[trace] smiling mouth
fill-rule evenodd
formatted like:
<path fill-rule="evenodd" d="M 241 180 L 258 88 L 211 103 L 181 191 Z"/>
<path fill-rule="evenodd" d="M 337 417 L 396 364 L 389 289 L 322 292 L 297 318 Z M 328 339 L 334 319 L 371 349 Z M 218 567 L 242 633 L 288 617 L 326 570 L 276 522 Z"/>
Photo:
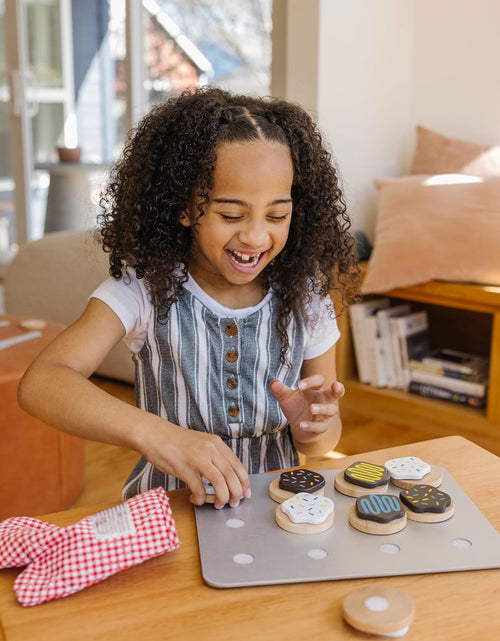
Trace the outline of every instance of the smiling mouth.
<path fill-rule="evenodd" d="M 252 256 L 248 254 L 234 250 L 226 250 L 234 262 L 242 266 L 251 268 L 256 266 L 261 258 L 264 254 L 264 252 L 261 252 Z"/>

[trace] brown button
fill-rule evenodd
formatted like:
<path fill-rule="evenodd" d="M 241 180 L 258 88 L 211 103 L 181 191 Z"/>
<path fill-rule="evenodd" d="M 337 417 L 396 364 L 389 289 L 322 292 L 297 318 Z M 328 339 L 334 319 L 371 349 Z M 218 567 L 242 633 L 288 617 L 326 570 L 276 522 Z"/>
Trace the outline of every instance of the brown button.
<path fill-rule="evenodd" d="M 237 417 L 240 413 L 239 407 L 237 405 L 233 405 L 229 407 L 228 412 L 231 417 Z"/>
<path fill-rule="evenodd" d="M 238 333 L 238 329 L 236 325 L 237 324 L 232 323 L 232 324 L 227 325 L 225 329 L 225 333 L 229 336 L 234 336 Z"/>
<path fill-rule="evenodd" d="M 238 352 L 234 349 L 232 349 L 228 351 L 226 355 L 226 360 L 229 362 L 234 362 L 236 361 L 238 357 Z"/>
<path fill-rule="evenodd" d="M 226 386 L 230 389 L 236 389 L 238 386 L 238 381 L 236 377 L 232 376 L 233 377 L 228 378 L 226 382 Z"/>

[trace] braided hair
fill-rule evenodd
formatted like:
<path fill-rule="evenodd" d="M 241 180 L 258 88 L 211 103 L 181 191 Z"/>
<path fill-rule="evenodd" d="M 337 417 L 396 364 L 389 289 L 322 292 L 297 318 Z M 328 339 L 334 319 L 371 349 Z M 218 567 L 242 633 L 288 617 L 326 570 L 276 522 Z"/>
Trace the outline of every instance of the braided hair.
<path fill-rule="evenodd" d="M 99 231 L 104 251 L 109 252 L 110 274 L 118 279 L 132 266 L 138 279 L 143 278 L 161 319 L 166 320 L 169 308 L 183 293 L 183 284 L 187 279 L 193 240 L 191 230 L 179 222 L 190 203 L 197 202 L 200 217 L 211 192 L 218 144 L 263 140 L 281 143 L 289 148 L 293 165 L 292 201 L 294 207 L 286 246 L 263 271 L 261 277 L 266 288 L 272 286 L 281 300 L 277 326 L 282 344 L 282 359 L 288 348 L 287 327 L 292 311 L 303 312 L 313 293 L 325 298 L 332 290 L 338 292 L 342 309 L 358 297 L 359 271 L 345 203 L 339 185 L 338 175 L 316 125 L 300 106 L 280 99 L 236 95 L 220 89 L 208 87 L 193 92 L 187 91 L 155 107 L 147 114 L 128 138 L 121 157 L 112 169 L 100 200 Z"/>

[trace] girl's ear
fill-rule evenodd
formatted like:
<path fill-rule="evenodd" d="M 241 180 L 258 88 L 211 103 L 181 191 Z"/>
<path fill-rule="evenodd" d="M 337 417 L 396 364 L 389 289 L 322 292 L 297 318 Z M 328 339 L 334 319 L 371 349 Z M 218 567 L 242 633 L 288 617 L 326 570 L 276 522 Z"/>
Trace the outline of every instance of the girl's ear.
<path fill-rule="evenodd" d="M 179 218 L 179 222 L 184 226 L 186 227 L 190 227 L 191 225 L 191 221 L 189 215 L 187 211 L 183 211 L 185 212 L 182 212 Z"/>

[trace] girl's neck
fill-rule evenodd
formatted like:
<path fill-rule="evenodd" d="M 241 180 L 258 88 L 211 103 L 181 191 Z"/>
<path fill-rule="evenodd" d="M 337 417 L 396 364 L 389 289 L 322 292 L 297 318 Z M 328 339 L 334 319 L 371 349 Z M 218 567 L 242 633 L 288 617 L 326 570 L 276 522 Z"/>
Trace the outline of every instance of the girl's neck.
<path fill-rule="evenodd" d="M 231 285 L 226 281 L 220 286 L 210 278 L 206 278 L 202 272 L 189 270 L 190 275 L 201 289 L 209 296 L 223 306 L 232 309 L 242 309 L 255 306 L 264 298 L 266 292 L 259 278 L 246 285 Z"/>

